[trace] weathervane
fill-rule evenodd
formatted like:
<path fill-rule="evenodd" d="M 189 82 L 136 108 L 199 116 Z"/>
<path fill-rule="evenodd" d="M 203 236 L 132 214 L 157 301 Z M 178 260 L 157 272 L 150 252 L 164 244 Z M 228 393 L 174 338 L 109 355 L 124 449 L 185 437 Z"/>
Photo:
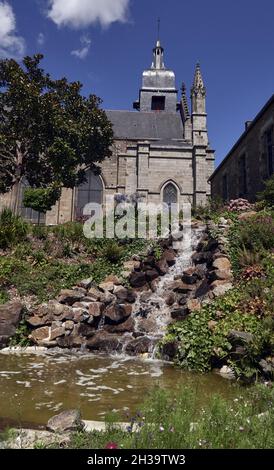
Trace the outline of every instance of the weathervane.
<path fill-rule="evenodd" d="M 158 35 L 157 39 L 160 40 L 160 29 L 161 21 L 159 17 L 158 20 Z"/>

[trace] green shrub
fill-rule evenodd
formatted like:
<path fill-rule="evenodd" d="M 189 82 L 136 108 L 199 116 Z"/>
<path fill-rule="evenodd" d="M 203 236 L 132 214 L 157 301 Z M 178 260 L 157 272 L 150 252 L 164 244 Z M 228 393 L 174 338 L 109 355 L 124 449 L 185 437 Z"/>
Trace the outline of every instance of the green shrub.
<path fill-rule="evenodd" d="M 106 240 L 105 242 L 105 246 L 102 251 L 102 255 L 109 261 L 112 263 L 116 263 L 120 261 L 123 256 L 124 252 L 123 247 L 118 245 L 117 241 L 111 240 Z"/>
<path fill-rule="evenodd" d="M 16 244 L 25 240 L 29 231 L 29 226 L 20 216 L 14 215 L 10 209 L 4 209 L 0 214 L 0 249 L 6 249 L 15 246 Z"/>
<path fill-rule="evenodd" d="M 272 175 L 272 177 L 265 182 L 265 188 L 257 197 L 260 202 L 266 207 L 274 207 L 274 175 Z"/>

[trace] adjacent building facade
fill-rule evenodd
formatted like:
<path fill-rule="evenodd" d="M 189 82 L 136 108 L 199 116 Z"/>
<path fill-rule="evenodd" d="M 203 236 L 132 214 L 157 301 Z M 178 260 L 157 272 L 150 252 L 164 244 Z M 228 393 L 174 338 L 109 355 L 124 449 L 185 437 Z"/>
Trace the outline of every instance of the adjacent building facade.
<path fill-rule="evenodd" d="M 274 94 L 257 115 L 253 121 L 247 121 L 245 131 L 219 166 L 210 178 L 212 190 L 212 198 L 220 197 L 225 201 L 238 198 L 244 198 L 253 203 L 256 199 L 256 195 L 264 188 L 264 181 L 268 179 L 273 174 L 274 168 Z"/>
<path fill-rule="evenodd" d="M 185 85 L 182 86 L 180 101 L 178 97 L 174 72 L 164 66 L 164 50 L 158 40 L 153 52 L 153 61 L 150 69 L 144 71 L 138 100 L 134 102 L 132 111 L 115 110 L 105 111 L 113 126 L 115 138 L 111 158 L 105 160 L 101 166 L 102 171 L 100 176 L 96 176 L 90 172 L 87 175 L 87 183 L 73 190 L 64 189 L 60 200 L 52 210 L 45 215 L 38 214 L 23 207 L 22 200 L 26 182 L 22 183 L 20 191 L 13 191 L 2 198 L 2 203 L 8 205 L 28 219 L 34 222 L 38 221 L 53 225 L 73 220 L 80 216 L 85 205 L 90 202 L 96 202 L 104 204 L 106 195 L 124 194 L 128 195 L 137 194 L 143 202 L 159 204 L 163 202 L 177 203 L 180 208 L 184 202 L 190 202 L 195 205 L 205 204 L 211 193 L 209 179 L 214 170 L 214 151 L 210 148 L 207 129 L 206 98 L 206 91 L 199 64 L 196 68 L 193 86 L 191 90 L 191 110 L 190 112 Z"/>

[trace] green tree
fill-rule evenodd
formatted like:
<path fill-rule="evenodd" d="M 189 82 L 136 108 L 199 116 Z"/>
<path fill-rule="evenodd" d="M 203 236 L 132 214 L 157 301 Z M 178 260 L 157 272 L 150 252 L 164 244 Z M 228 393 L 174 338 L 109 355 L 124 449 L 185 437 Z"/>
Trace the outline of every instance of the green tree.
<path fill-rule="evenodd" d="M 24 177 L 28 182 L 31 189 L 26 192 L 26 206 L 44 212 L 52 207 L 58 199 L 62 188 L 72 188 L 84 182 L 86 170 L 91 170 L 98 174 L 100 170 L 98 164 L 111 154 L 110 148 L 113 141 L 112 125 L 108 120 L 105 112 L 100 108 L 101 100 L 93 94 L 86 98 L 81 95 L 82 86 L 80 82 L 70 82 L 65 78 L 54 80 L 40 66 L 43 55 L 35 55 L 31 57 L 25 57 L 21 65 L 13 59 L 0 60 L 0 193 L 8 192 L 12 187 L 18 188 L 20 182 Z"/>
<path fill-rule="evenodd" d="M 265 182 L 265 187 L 263 191 L 258 195 L 258 200 L 262 202 L 262 204 L 268 207 L 274 207 L 274 174 L 266 181 Z"/>

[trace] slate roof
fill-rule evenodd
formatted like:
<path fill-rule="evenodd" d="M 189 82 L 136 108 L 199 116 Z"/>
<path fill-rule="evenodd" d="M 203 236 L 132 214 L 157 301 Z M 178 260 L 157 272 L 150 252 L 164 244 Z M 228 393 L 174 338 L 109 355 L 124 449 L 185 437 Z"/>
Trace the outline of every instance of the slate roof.
<path fill-rule="evenodd" d="M 183 126 L 181 117 L 179 113 L 153 112 L 141 112 L 112 110 L 107 110 L 106 113 L 113 126 L 115 138 L 119 139 L 136 140 L 156 140 L 165 142 L 167 144 L 175 144 L 182 145 L 183 137 Z"/>

